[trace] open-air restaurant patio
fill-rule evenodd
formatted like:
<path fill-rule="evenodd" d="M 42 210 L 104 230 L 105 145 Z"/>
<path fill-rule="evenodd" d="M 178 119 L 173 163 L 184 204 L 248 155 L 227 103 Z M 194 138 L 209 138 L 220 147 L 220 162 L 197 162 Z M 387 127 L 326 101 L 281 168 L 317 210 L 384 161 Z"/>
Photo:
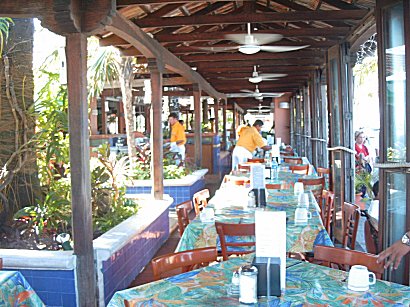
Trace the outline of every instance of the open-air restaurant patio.
<path fill-rule="evenodd" d="M 410 2 L 406 0 L 234 0 L 89 0 L 45 1 L 1 0 L 0 5 L 0 245 L 0 306 L 127 306 L 410 306 L 410 101 Z"/>

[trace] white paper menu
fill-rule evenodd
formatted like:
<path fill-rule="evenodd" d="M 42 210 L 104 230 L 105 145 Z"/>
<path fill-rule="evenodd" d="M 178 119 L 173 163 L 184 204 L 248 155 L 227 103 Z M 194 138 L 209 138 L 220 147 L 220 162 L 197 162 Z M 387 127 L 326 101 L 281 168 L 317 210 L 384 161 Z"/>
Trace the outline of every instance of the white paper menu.
<path fill-rule="evenodd" d="M 285 290 L 286 284 L 286 211 L 255 211 L 255 224 L 256 246 L 256 257 L 279 257 L 281 262 L 280 270 L 281 290 Z"/>
<path fill-rule="evenodd" d="M 255 163 L 253 164 L 251 164 L 251 187 L 254 189 L 261 189 L 265 188 L 265 167 L 263 164 Z"/>

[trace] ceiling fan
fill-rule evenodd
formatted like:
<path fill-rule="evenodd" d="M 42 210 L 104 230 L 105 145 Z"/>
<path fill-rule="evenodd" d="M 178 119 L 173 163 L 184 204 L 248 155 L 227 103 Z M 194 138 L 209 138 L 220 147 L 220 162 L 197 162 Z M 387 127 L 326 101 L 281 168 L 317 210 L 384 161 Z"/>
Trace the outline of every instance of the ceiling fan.
<path fill-rule="evenodd" d="M 280 97 L 285 93 L 272 93 L 274 92 L 268 93 L 261 93 L 257 85 L 255 91 L 247 90 L 241 90 L 241 93 L 230 93 L 226 95 L 228 99 L 229 98 L 235 98 L 248 97 L 252 97 L 258 100 L 263 100 L 263 98 L 268 97 Z"/>
<path fill-rule="evenodd" d="M 274 112 L 274 110 L 272 106 L 263 106 L 260 104 L 259 103 L 258 109 L 247 109 L 247 112 L 250 113 L 256 113 L 260 114 L 265 113 L 270 113 Z"/>
<path fill-rule="evenodd" d="M 251 77 L 218 77 L 216 78 L 227 80 L 239 80 L 248 79 L 249 82 L 254 83 L 259 83 L 263 81 L 273 81 L 279 79 L 277 78 L 285 77 L 288 75 L 286 74 L 273 73 L 269 74 L 260 74 L 258 73 L 256 65 L 255 64 Z"/>
<path fill-rule="evenodd" d="M 247 34 L 229 34 L 225 35 L 225 38 L 239 44 L 239 46 L 225 47 L 196 47 L 200 49 L 217 52 L 227 51 L 236 49 L 240 52 L 246 54 L 254 54 L 260 51 L 273 52 L 284 52 L 297 50 L 305 48 L 310 45 L 294 46 L 264 46 L 264 45 L 281 40 L 283 36 L 279 34 L 253 33 L 255 34 L 251 34 L 251 24 L 247 22 Z"/>

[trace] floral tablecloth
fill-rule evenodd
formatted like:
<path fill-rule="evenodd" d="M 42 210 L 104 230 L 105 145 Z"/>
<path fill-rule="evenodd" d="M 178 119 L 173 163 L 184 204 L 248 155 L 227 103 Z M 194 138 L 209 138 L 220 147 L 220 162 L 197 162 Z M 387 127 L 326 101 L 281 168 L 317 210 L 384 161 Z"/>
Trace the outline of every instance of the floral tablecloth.
<path fill-rule="evenodd" d="M 321 245 L 334 246 L 323 225 L 313 195 L 310 199 L 310 203 L 309 210 L 312 214 L 312 218 L 308 220 L 308 223 L 303 225 L 296 225 L 294 219 L 294 213 L 297 206 L 297 197 L 293 193 L 288 191 L 268 190 L 266 210 L 275 211 L 286 211 L 287 221 L 287 231 L 286 244 L 288 252 L 312 252 L 315 245 Z M 219 191 L 215 196 L 215 199 L 207 206 L 215 208 L 215 220 L 228 223 L 254 223 L 254 210 L 244 209 L 244 207 L 236 205 L 235 202 L 240 202 L 244 196 L 239 195 L 241 188 L 236 188 L 232 190 L 227 189 Z M 201 221 L 197 216 L 186 228 L 177 247 L 176 251 L 181 251 L 198 248 L 212 246 L 219 246 L 217 233 L 214 225 L 214 221 L 206 222 Z"/>
<path fill-rule="evenodd" d="M 347 273 L 325 267 L 291 259 L 287 259 L 286 288 L 281 297 L 261 298 L 258 302 L 257 306 L 400 306 L 410 306 L 410 287 L 378 280 L 375 285 L 371 285 L 369 290 L 364 292 L 357 292 L 347 289 Z M 132 306 L 241 306 L 237 297 L 228 296 L 228 289 L 233 272 L 248 261 L 242 258 L 234 258 L 227 261 L 211 266 L 126 290 L 116 292 L 107 306 L 112 307 L 124 306 L 124 299 L 128 300 Z"/>
<path fill-rule="evenodd" d="M 38 307 L 45 306 L 44 304 L 28 283 L 21 273 L 17 271 L 0 271 L 0 306 L 29 306 Z"/>

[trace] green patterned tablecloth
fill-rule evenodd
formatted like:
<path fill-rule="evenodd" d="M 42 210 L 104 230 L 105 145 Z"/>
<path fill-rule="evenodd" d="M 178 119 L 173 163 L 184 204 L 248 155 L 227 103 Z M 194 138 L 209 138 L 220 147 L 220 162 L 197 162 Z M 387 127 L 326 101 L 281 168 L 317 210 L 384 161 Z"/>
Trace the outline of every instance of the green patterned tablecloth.
<path fill-rule="evenodd" d="M 375 285 L 371 285 L 369 290 L 364 292 L 357 292 L 347 289 L 347 273 L 345 272 L 287 258 L 286 287 L 285 291 L 280 298 L 274 297 L 260 299 L 257 306 L 387 306 L 410 306 L 410 287 L 378 280 Z M 107 306 L 112 307 L 124 306 L 124 299 L 130 300 L 132 306 L 241 306 L 237 298 L 228 296 L 227 292 L 233 272 L 247 262 L 242 258 L 234 258 L 227 261 L 211 266 L 126 290 L 116 292 Z"/>
<path fill-rule="evenodd" d="M 291 192 L 287 191 L 268 190 L 266 210 L 273 211 L 286 211 L 287 221 L 287 233 L 286 244 L 288 252 L 306 252 L 313 251 L 314 245 L 323 245 L 334 246 L 321 221 L 320 215 L 314 204 L 314 197 L 310 197 L 311 202 L 309 210 L 312 214 L 312 218 L 305 225 L 296 225 L 294 219 L 294 213 L 297 206 L 297 198 Z M 254 223 L 254 210 L 244 209 L 244 207 L 236 205 L 234 201 L 241 202 L 240 195 L 238 199 L 235 194 L 240 193 L 242 189 L 238 187 L 232 190 L 226 189 L 218 192 L 208 206 L 214 208 L 215 216 L 216 221 L 231 223 Z M 214 221 L 208 222 L 203 222 L 197 216 L 186 228 L 177 247 L 176 251 L 181 251 L 204 247 L 219 245 L 218 238 L 214 224 Z"/>
<path fill-rule="evenodd" d="M 45 306 L 44 304 L 28 283 L 21 273 L 17 271 L 0 271 L 0 306 L 28 306 L 38 307 Z"/>

